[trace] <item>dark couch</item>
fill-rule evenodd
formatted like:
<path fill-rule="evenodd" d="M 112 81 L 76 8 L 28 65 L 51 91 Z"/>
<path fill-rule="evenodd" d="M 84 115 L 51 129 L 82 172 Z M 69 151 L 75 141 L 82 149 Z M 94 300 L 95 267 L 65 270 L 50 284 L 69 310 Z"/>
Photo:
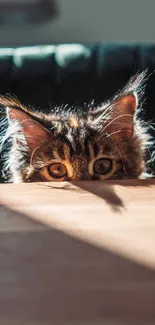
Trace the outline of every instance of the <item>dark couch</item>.
<path fill-rule="evenodd" d="M 109 97 L 113 96 L 116 91 L 123 87 L 128 80 L 134 73 L 148 68 L 148 73 L 151 74 L 147 83 L 146 92 L 146 101 L 144 105 L 144 113 L 146 121 L 152 120 L 155 123 L 155 110 L 154 106 L 155 100 L 155 73 L 151 73 L 155 71 L 155 45 L 131 45 L 119 44 L 115 45 L 89 44 L 71 44 L 69 45 L 58 45 L 5 49 L 0 49 L 0 93 L 3 94 L 9 93 L 14 94 L 25 104 L 29 104 L 48 111 L 50 106 L 50 102 L 56 103 L 81 104 L 94 98 L 99 103 Z"/>

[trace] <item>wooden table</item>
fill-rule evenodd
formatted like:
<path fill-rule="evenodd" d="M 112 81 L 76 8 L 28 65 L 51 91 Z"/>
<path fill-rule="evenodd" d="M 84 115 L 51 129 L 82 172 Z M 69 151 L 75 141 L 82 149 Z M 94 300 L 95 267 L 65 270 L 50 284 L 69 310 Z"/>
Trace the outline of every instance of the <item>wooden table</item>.
<path fill-rule="evenodd" d="M 0 325 L 117 325 L 155 325 L 155 180 L 147 181 L 136 181 L 108 182 L 80 182 L 72 184 L 66 183 L 48 183 L 9 185 L 5 184 L 0 184 L 0 321 Z"/>

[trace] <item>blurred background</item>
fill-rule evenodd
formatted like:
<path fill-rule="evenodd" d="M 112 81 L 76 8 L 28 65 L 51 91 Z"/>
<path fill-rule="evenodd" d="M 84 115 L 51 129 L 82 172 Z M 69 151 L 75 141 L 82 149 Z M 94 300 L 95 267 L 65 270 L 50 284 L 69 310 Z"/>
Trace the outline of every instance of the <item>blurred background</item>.
<path fill-rule="evenodd" d="M 58 104 L 62 103 L 83 105 L 83 102 L 95 99 L 97 104 L 112 96 L 127 83 L 130 77 L 138 71 L 148 70 L 149 78 L 146 89 L 146 98 L 143 115 L 146 121 L 155 123 L 155 21 L 154 17 L 155 7 L 155 2 L 151 0 L 143 3 L 139 0 L 119 0 L 115 1 L 109 0 L 0 0 L 0 94 L 10 93 L 16 95 L 24 104 L 40 108 L 47 112 L 50 108 L 50 103 Z M 155 132 L 152 127 L 151 133 L 155 136 Z"/>
<path fill-rule="evenodd" d="M 139 0 L 116 0 L 118 1 L 110 0 L 26 0 L 0 0 L 0 4 L 7 7 L 7 12 L 8 20 L 6 25 L 0 25 L 0 46 L 32 45 L 71 42 L 119 42 L 154 42 L 154 23 L 155 4 L 154 0 L 143 1 Z M 39 8 L 37 7 L 42 6 L 41 10 L 43 17 L 46 10 L 46 17 L 37 25 L 28 23 L 23 19 L 24 13 L 17 11 L 17 4 L 25 10 L 27 11 L 26 6 L 29 7 L 29 13 L 34 10 L 38 14 Z M 11 26 L 11 16 L 8 12 L 13 12 L 13 6 L 16 10 L 16 15 L 14 11 L 15 22 Z M 54 16 L 52 13 L 52 5 L 58 13 Z M 19 25 L 20 16 L 23 23 Z M 5 14 L 1 10 L 0 10 L 1 16 Z M 42 9 L 45 2 L 44 10 Z"/>

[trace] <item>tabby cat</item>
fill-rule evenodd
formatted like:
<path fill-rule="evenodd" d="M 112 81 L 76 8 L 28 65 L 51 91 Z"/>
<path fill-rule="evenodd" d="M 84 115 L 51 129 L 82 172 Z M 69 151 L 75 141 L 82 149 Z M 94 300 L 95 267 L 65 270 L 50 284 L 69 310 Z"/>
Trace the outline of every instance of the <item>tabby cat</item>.
<path fill-rule="evenodd" d="M 132 77 L 129 82 L 123 90 L 116 94 L 113 99 L 97 107 L 93 103 L 86 105 L 80 110 L 75 107 L 71 109 L 66 109 L 66 106 L 62 107 L 54 107 L 50 114 L 45 114 L 31 110 L 21 104 L 18 100 L 11 97 L 0 97 L 0 107 L 5 109 L 7 117 L 5 121 L 7 125 L 5 132 L 2 137 L 1 146 L 4 152 L 7 150 L 7 154 L 5 158 L 4 170 L 9 180 L 15 183 L 26 182 L 90 180 L 122 179 L 127 178 L 141 178 L 146 176 L 146 153 L 151 143 L 146 126 L 138 117 L 143 91 L 143 85 L 147 74 L 144 72 Z"/>

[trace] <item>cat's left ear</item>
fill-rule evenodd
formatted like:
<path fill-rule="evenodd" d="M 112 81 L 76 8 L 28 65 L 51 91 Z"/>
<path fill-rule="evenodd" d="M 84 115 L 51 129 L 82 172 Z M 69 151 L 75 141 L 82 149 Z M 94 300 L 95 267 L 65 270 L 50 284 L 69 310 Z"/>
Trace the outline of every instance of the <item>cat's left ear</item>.
<path fill-rule="evenodd" d="M 111 117 L 109 121 L 108 120 L 105 127 L 108 134 L 113 132 L 117 134 L 124 135 L 130 137 L 132 136 L 134 129 L 134 119 L 136 112 L 138 104 L 138 99 L 136 93 L 130 93 L 132 94 L 123 95 L 117 98 L 114 102 L 112 106 L 113 106 L 111 110 Z"/>
<path fill-rule="evenodd" d="M 104 107 L 98 110 L 96 110 L 93 122 L 102 128 L 103 126 L 104 132 L 105 134 L 110 135 L 131 137 L 133 133 L 134 129 L 134 118 L 136 111 L 138 103 L 138 101 L 137 96 L 135 92 L 124 95 L 122 95 L 116 98 L 109 106 L 110 107 Z"/>
<path fill-rule="evenodd" d="M 128 83 L 125 87 L 111 102 L 107 103 L 100 108 L 95 111 L 90 113 L 90 123 L 95 123 L 95 127 L 98 127 L 99 129 L 103 128 L 102 131 L 110 135 L 130 137 L 132 136 L 135 130 L 136 115 L 137 107 L 139 106 L 139 102 L 143 96 L 145 85 L 146 83 L 148 70 L 138 73 L 130 79 Z"/>

